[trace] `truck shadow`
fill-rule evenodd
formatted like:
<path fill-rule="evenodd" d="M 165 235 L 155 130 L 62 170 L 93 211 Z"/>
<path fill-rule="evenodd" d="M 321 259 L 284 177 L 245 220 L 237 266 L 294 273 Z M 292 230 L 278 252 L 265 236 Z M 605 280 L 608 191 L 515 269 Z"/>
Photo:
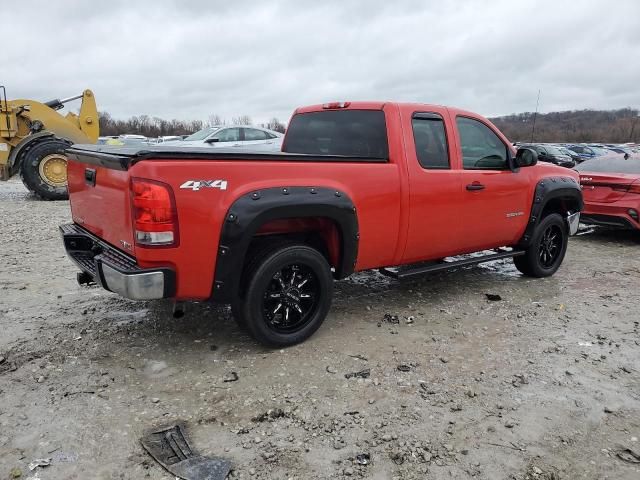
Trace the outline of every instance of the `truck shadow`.
<path fill-rule="evenodd" d="M 342 324 L 345 312 L 365 322 L 378 322 L 381 318 L 379 311 L 397 312 L 407 310 L 407 306 L 418 306 L 425 315 L 440 315 L 442 310 L 455 310 L 458 305 L 480 302 L 486 305 L 488 293 L 497 294 L 507 301 L 530 301 L 530 289 L 522 284 L 532 281 L 538 281 L 540 298 L 551 298 L 558 293 L 558 281 L 554 279 L 534 280 L 523 277 L 518 273 L 510 260 L 502 260 L 487 264 L 431 274 L 414 280 L 400 282 L 373 271 L 357 273 L 345 280 L 336 282 L 333 307 L 322 328 L 331 328 L 334 335 L 351 334 L 351 326 Z M 105 319 L 117 335 L 123 335 L 124 344 L 129 343 L 126 337 L 152 344 L 155 349 L 170 349 L 178 345 L 206 345 L 213 351 L 239 351 L 255 353 L 265 353 L 274 350 L 257 343 L 242 329 L 237 325 L 228 306 L 205 303 L 188 303 L 183 318 L 173 318 L 171 302 L 147 302 L 141 310 L 139 303 L 113 299 L 119 306 L 110 310 Z"/>

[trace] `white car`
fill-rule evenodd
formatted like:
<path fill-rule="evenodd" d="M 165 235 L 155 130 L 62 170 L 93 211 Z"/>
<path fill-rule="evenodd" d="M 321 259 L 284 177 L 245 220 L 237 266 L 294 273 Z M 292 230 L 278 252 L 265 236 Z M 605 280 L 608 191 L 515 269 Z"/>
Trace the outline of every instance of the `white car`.
<path fill-rule="evenodd" d="M 182 141 L 182 137 L 180 136 L 161 136 L 156 139 L 154 143 L 159 144 L 163 144 L 167 142 L 178 141 Z"/>
<path fill-rule="evenodd" d="M 238 147 L 254 150 L 271 150 L 280 151 L 284 134 L 259 127 L 243 125 L 223 125 L 208 127 L 203 129 L 185 138 L 181 141 L 171 141 L 165 142 L 161 145 L 173 146 L 194 147 L 217 147 L 221 148 Z"/>

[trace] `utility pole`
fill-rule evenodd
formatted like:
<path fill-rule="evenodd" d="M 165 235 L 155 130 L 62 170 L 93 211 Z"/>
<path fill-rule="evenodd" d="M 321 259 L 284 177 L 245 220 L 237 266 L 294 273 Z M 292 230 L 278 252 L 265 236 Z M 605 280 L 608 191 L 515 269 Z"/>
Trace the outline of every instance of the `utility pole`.
<path fill-rule="evenodd" d="M 633 142 L 633 138 L 636 125 L 637 122 L 640 117 L 640 111 L 636 111 L 636 115 L 633 121 L 630 136 L 629 141 L 632 142 Z"/>
<path fill-rule="evenodd" d="M 539 89 L 537 98 L 536 109 L 534 115 L 533 122 L 531 138 L 531 143 L 535 142 L 534 141 L 535 127 L 538 110 L 539 104 L 540 95 L 540 91 Z"/>

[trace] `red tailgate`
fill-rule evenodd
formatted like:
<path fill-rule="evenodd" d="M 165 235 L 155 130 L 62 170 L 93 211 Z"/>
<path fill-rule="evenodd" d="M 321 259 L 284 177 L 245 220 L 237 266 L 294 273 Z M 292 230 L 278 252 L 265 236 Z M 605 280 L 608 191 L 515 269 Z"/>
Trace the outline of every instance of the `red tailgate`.
<path fill-rule="evenodd" d="M 73 221 L 117 248 L 133 255 L 135 246 L 132 225 L 129 186 L 129 175 L 127 171 L 111 169 L 70 160 L 68 164 L 68 185 Z"/>

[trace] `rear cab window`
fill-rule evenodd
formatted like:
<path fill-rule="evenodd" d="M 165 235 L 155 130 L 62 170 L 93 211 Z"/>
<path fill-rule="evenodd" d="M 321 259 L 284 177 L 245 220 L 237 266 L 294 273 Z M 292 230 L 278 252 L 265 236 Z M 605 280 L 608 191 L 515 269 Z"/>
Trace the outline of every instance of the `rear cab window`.
<path fill-rule="evenodd" d="M 429 113 L 415 112 L 412 117 L 412 127 L 415 145 L 416 154 L 418 161 L 422 168 L 427 169 L 449 169 L 450 165 L 448 145 L 443 117 L 436 113 Z"/>
<path fill-rule="evenodd" d="M 355 157 L 379 160 L 388 160 L 389 153 L 385 115 L 382 110 L 325 110 L 321 111 L 295 114 L 290 122 L 282 149 L 283 152 L 314 155 L 325 155 Z"/>

